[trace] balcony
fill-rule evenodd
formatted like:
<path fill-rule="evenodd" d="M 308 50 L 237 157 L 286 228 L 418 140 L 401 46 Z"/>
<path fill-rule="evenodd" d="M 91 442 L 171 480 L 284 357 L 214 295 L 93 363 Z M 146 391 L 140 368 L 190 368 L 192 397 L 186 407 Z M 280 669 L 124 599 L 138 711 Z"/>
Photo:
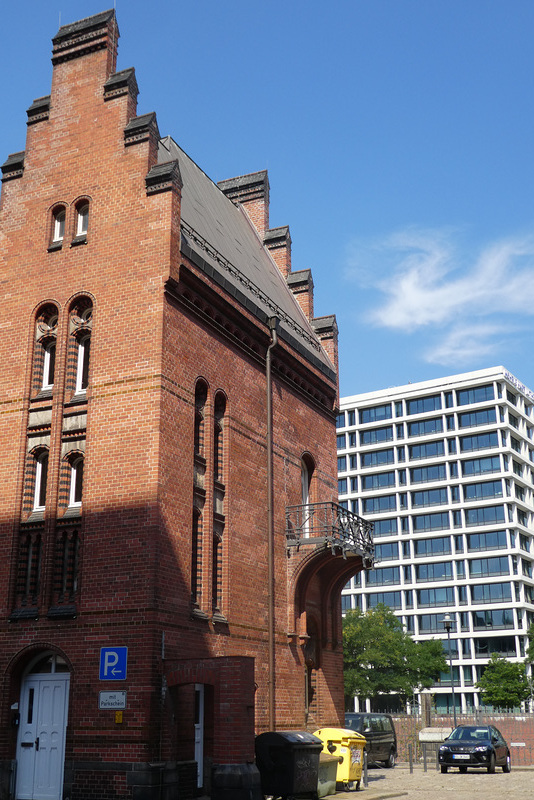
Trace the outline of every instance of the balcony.
<path fill-rule="evenodd" d="M 374 565 L 374 546 L 372 538 L 373 524 L 335 503 L 317 503 L 286 507 L 286 535 L 287 547 L 298 549 L 302 546 L 312 546 L 317 550 L 325 550 L 329 548 L 334 556 L 341 555 L 345 558 L 352 556 L 361 556 L 366 570 Z"/>

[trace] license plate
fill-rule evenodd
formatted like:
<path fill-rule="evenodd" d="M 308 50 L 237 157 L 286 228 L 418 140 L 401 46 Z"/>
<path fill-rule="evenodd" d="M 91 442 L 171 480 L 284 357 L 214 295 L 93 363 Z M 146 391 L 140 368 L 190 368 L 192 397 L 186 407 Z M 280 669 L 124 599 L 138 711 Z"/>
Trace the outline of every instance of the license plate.
<path fill-rule="evenodd" d="M 468 754 L 454 754 L 453 757 L 453 759 L 458 760 L 468 760 L 470 759 L 470 755 Z"/>

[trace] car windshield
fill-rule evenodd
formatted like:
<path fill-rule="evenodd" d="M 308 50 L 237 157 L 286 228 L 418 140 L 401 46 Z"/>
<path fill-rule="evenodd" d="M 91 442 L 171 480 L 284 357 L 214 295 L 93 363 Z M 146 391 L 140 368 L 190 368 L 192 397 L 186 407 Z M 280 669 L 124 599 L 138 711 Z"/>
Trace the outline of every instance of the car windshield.
<path fill-rule="evenodd" d="M 449 738 L 466 742 L 486 741 L 490 739 L 489 730 L 487 727 L 475 726 L 460 726 L 454 729 Z"/>

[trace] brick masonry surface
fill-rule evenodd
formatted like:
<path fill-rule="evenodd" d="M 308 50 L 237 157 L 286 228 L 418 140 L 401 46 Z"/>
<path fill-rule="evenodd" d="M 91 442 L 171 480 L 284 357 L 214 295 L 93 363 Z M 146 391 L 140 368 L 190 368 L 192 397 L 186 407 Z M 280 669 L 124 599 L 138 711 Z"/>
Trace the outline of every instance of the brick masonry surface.
<path fill-rule="evenodd" d="M 159 136 L 155 115 L 137 116 L 137 84 L 133 70 L 116 73 L 117 28 L 113 11 L 61 29 L 55 40 L 51 98 L 40 98 L 29 111 L 26 150 L 5 161 L 0 210 L 0 267 L 6 283 L 0 338 L 0 795 L 5 798 L 17 752 L 16 714 L 27 671 L 43 659 L 71 676 L 65 750 L 64 794 L 73 800 L 192 795 L 195 749 L 195 684 L 204 685 L 204 787 L 213 764 L 243 764 L 254 759 L 254 735 L 269 725 L 266 355 L 271 339 L 268 324 L 182 250 L 181 207 L 183 186 L 178 165 L 157 164 Z M 335 362 L 328 373 L 285 338 L 273 349 L 274 709 L 277 728 L 316 729 L 325 723 L 340 724 L 343 712 L 340 590 L 363 563 L 305 545 L 288 553 L 285 510 L 302 502 L 303 458 L 310 474 L 309 500 L 328 504 L 336 499 L 335 409 L 337 394 Z M 120 682 L 99 678 L 100 649 L 128 647 L 127 676 Z M 99 709 L 100 691 L 127 690 L 127 705 L 121 714 Z M 72 505 L 70 478 L 76 459 L 84 459 L 83 502 Z M 48 465 L 45 502 L 36 505 L 37 465 L 44 454 Z M 87 387 L 78 387 L 81 341 L 91 342 Z M 45 387 L 43 375 L 51 344 L 56 355 L 53 383 Z M 335 325 L 323 325 L 325 344 L 335 361 Z M 258 205 L 253 215 L 260 228 L 268 223 L 268 210 Z M 78 212 L 89 204 L 89 227 L 80 233 Z M 289 289 L 285 287 L 296 317 L 301 313 Z M 63 238 L 53 237 L 64 218 Z"/>

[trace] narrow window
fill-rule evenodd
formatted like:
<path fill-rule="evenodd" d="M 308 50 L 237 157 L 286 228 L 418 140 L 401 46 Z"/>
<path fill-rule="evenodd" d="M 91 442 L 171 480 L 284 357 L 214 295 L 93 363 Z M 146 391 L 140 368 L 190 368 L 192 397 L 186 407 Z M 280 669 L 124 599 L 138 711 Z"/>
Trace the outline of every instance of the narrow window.
<path fill-rule="evenodd" d="M 59 243 L 63 241 L 65 232 L 65 227 L 66 213 L 65 208 L 61 207 L 53 211 L 53 219 L 52 242 L 55 243 Z"/>
<path fill-rule="evenodd" d="M 70 488 L 69 505 L 71 507 L 81 506 L 82 502 L 84 463 L 83 457 L 80 456 L 74 459 L 71 463 Z"/>
<path fill-rule="evenodd" d="M 302 518 L 300 527 L 303 536 L 309 536 L 313 525 L 313 509 L 311 505 L 311 488 L 314 466 L 312 459 L 308 456 L 304 456 L 301 461 L 301 492 Z"/>
<path fill-rule="evenodd" d="M 90 350 L 90 336 L 86 335 L 81 338 L 78 343 L 77 369 L 76 378 L 76 394 L 85 393 L 88 385 L 89 364 Z"/>
<path fill-rule="evenodd" d="M 45 390 L 52 389 L 54 384 L 55 363 L 56 357 L 56 340 L 48 340 L 43 346 L 43 366 L 42 389 Z"/>
<path fill-rule="evenodd" d="M 43 452 L 36 459 L 35 479 L 34 500 L 33 509 L 36 511 L 44 510 L 45 506 L 47 486 L 48 470 L 48 452 Z"/>
<path fill-rule="evenodd" d="M 226 402 L 223 394 L 217 394 L 215 400 L 214 417 L 215 415 L 214 428 L 214 449 L 213 458 L 214 480 L 224 485 L 224 443 L 223 439 L 224 427 L 224 417 L 226 409 Z"/>
<path fill-rule="evenodd" d="M 52 391 L 54 380 L 56 356 L 56 341 L 58 320 L 57 311 L 52 305 L 43 309 L 37 318 L 35 334 L 36 340 L 34 356 L 34 367 L 33 388 L 36 393 L 43 391 Z"/>
<path fill-rule="evenodd" d="M 89 203 L 85 202 L 78 206 L 77 211 L 76 236 L 81 237 L 86 235 L 88 230 L 89 208 Z"/>

